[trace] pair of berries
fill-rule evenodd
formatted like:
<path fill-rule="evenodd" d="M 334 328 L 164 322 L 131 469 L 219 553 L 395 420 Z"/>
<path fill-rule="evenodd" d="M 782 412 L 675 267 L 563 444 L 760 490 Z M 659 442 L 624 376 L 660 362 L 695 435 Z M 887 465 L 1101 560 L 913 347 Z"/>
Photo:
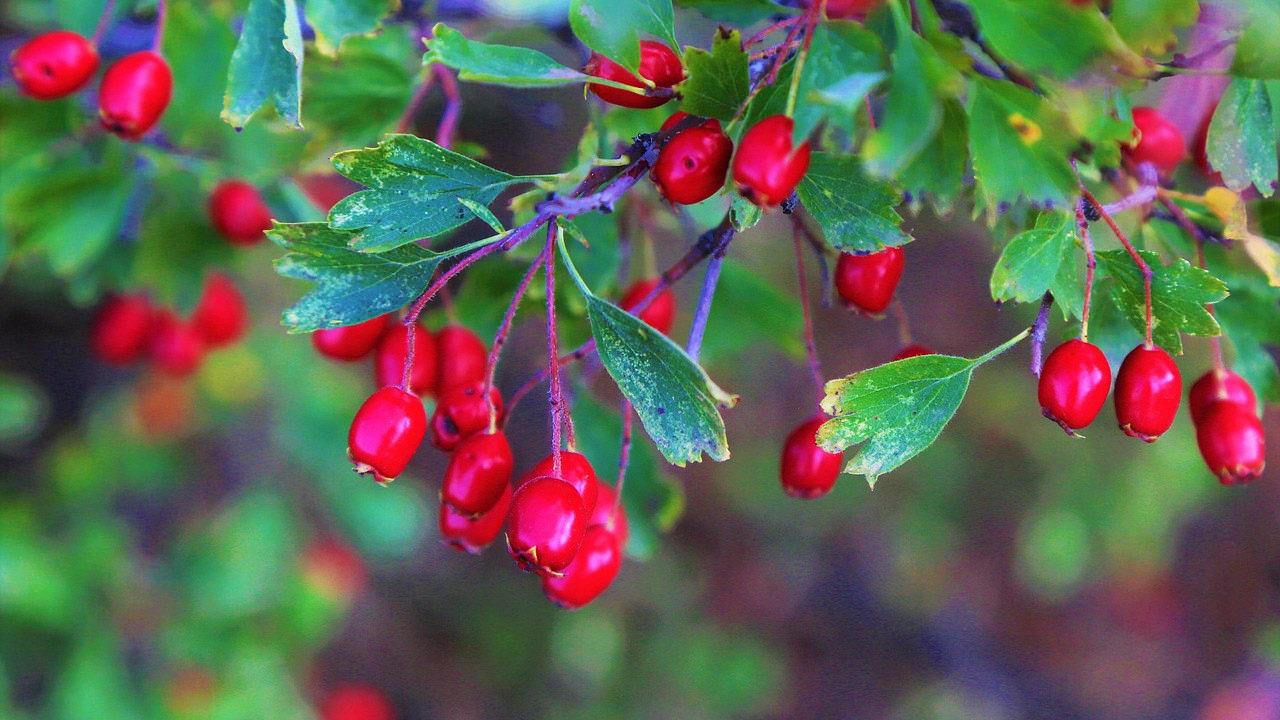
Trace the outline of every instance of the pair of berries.
<path fill-rule="evenodd" d="M 1127 355 L 1116 376 L 1114 404 L 1119 427 L 1129 436 L 1152 442 L 1169 429 L 1177 413 L 1181 397 L 1181 377 L 1176 364 L 1166 351 L 1158 347 L 1139 345 Z M 1105 356 L 1097 346 L 1080 339 L 1072 339 L 1059 346 L 1046 358 L 1038 384 L 1038 398 L 1044 415 L 1058 423 L 1069 434 L 1088 426 L 1096 417 L 1105 401 L 1111 384 L 1111 371 Z"/>
<path fill-rule="evenodd" d="M 1200 378 L 1190 388 L 1189 402 L 1192 419 L 1196 429 L 1197 446 L 1208 468 L 1225 485 L 1246 483 L 1262 474 L 1265 466 L 1265 432 L 1256 411 L 1256 400 L 1253 390 L 1245 380 L 1236 373 L 1223 369 L 1213 369 Z"/>
<path fill-rule="evenodd" d="M 1134 125 L 1133 142 L 1121 148 L 1125 158 L 1134 164 L 1151 163 L 1161 172 L 1168 173 L 1184 160 L 1187 154 L 1187 146 L 1184 136 L 1178 128 L 1154 108 L 1146 107 L 1135 107 L 1132 112 Z"/>
<path fill-rule="evenodd" d="M 867 254 L 841 253 L 837 262 L 834 281 L 837 291 L 846 303 L 868 314 L 881 314 L 890 304 L 905 267 L 904 254 L 902 248 L 890 246 L 876 252 Z"/>
<path fill-rule="evenodd" d="M 375 378 L 380 387 L 398 385 L 402 382 L 410 335 L 413 339 L 414 363 L 411 373 L 409 390 L 419 395 L 435 393 L 442 397 L 455 388 L 470 385 L 484 378 L 488 351 L 483 341 L 467 328 L 454 325 L 446 326 L 433 335 L 419 325 L 406 326 L 395 322 L 390 315 L 382 315 L 354 325 L 319 330 L 312 334 L 313 347 L 323 355 L 335 360 L 350 362 L 360 360 L 374 352 Z"/>
<path fill-rule="evenodd" d="M 213 225 L 232 245 L 251 246 L 264 239 L 264 234 L 272 226 L 272 214 L 259 191 L 252 185 L 242 180 L 234 179 L 219 182 L 208 198 L 207 211 Z"/>

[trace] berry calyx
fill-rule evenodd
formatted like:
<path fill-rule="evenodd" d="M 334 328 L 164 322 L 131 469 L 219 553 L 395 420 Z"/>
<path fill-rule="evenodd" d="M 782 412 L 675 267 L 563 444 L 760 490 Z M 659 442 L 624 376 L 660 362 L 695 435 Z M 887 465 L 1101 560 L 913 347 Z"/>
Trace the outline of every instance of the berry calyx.
<path fill-rule="evenodd" d="M 463 386 L 457 387 L 442 395 L 431 420 L 432 444 L 446 452 L 453 451 L 462 440 L 488 427 L 490 423 L 490 401 L 498 420 L 502 418 L 503 404 L 501 395 L 496 388 L 490 388 L 490 400 L 485 400 L 483 393 L 486 382 L 482 380 Z"/>
<path fill-rule="evenodd" d="M 775 115 L 763 119 L 750 128 L 742 137 L 732 165 L 734 181 L 740 193 L 756 205 L 770 207 L 779 205 L 789 197 L 806 173 L 810 162 L 810 145 L 808 141 L 793 147 L 792 135 L 794 124 L 792 119 L 783 115 Z"/>
<path fill-rule="evenodd" d="M 435 338 L 438 355 L 438 371 L 437 380 L 438 394 L 444 395 L 454 388 L 469 385 L 485 378 L 488 356 L 487 346 L 474 332 L 462 326 L 456 325 L 447 325 L 436 332 Z"/>
<path fill-rule="evenodd" d="M 1199 425 L 1207 413 L 1210 406 L 1219 401 L 1225 401 L 1240 405 L 1252 413 L 1256 411 L 1256 398 L 1252 388 L 1244 378 L 1234 372 L 1224 369 L 1214 369 L 1207 372 L 1193 383 L 1189 392 L 1189 407 L 1193 423 Z"/>
<path fill-rule="evenodd" d="M 637 316 L 660 333 L 668 334 L 673 326 L 676 312 L 676 297 L 669 287 L 661 291 Z M 658 286 L 659 278 L 637 280 L 628 288 L 619 303 L 620 308 L 629 312 L 634 308 Z"/>
<path fill-rule="evenodd" d="M 842 299 L 868 314 L 879 314 L 889 306 L 904 269 L 904 251 L 898 247 L 887 247 L 877 252 L 865 254 L 842 253 L 838 259 L 834 283 Z"/>
<path fill-rule="evenodd" d="M 614 533 L 619 539 L 620 546 L 625 546 L 629 538 L 629 527 L 624 505 L 619 500 L 615 487 L 601 481 L 597 487 L 597 499 L 588 521 L 588 526 L 602 526 Z"/>
<path fill-rule="evenodd" d="M 327 357 L 342 361 L 353 361 L 363 358 L 372 351 L 392 320 L 391 315 L 382 315 L 354 325 L 316 330 L 311 337 L 313 345 L 318 352 Z"/>
<path fill-rule="evenodd" d="M 494 508 L 501 498 L 504 489 L 509 483 L 513 466 L 513 456 L 505 434 L 499 431 L 494 433 L 477 433 L 463 440 L 457 447 L 446 469 L 441 491 L 441 499 L 464 516 L 470 518 L 476 518 Z"/>
<path fill-rule="evenodd" d="M 58 30 L 34 37 L 16 49 L 11 56 L 11 68 L 13 76 L 23 94 L 41 100 L 49 100 L 64 97 L 82 88 L 91 78 L 98 66 L 99 57 L 96 49 L 88 39 L 72 31 Z"/>
<path fill-rule="evenodd" d="M 138 361 L 148 349 L 151 334 L 154 327 L 155 311 L 150 302 L 141 294 L 124 294 L 108 297 L 97 312 L 90 329 L 90 347 L 99 358 L 108 363 L 122 366 Z"/>
<path fill-rule="evenodd" d="M 575 557 L 559 575 L 547 574 L 542 577 L 542 585 L 544 593 L 548 599 L 565 609 L 576 609 L 587 605 L 606 590 L 616 577 L 622 561 L 622 548 L 618 537 L 603 526 L 596 525 L 587 528 Z"/>
<path fill-rule="evenodd" d="M 259 192 L 253 185 L 241 180 L 224 180 L 217 185 L 209 196 L 207 210 L 212 223 L 219 233 L 234 245 L 247 246 L 256 244 L 265 238 L 265 233 L 272 226 L 272 213 Z"/>
<path fill-rule="evenodd" d="M 404 366 L 407 356 L 410 327 L 397 322 L 382 334 L 376 348 L 374 365 L 376 382 L 381 387 L 400 386 L 404 379 Z M 436 345 L 432 335 L 416 323 L 411 326 L 414 337 L 414 361 L 411 373 L 409 390 L 415 394 L 422 395 L 432 392 L 437 386 L 437 364 Z"/>
<path fill-rule="evenodd" d="M 454 548 L 472 554 L 478 554 L 501 533 L 510 508 L 513 490 L 509 482 L 505 487 L 496 505 L 488 511 L 474 518 L 469 517 L 459 512 L 447 503 L 440 502 L 439 525 L 442 538 Z"/>
<path fill-rule="evenodd" d="M 1122 148 L 1123 153 L 1132 163 L 1151 162 L 1162 172 L 1170 172 L 1186 157 L 1187 149 L 1185 138 L 1179 129 L 1156 109 L 1148 107 L 1135 107 L 1132 112 L 1135 129 L 1133 141 Z"/>
<path fill-rule="evenodd" d="M 381 691 L 370 686 L 358 684 L 348 684 L 336 688 L 325 697 L 320 706 L 320 720 L 395 720 L 396 715 L 392 704 Z"/>
<path fill-rule="evenodd" d="M 584 509 L 579 492 L 568 483 L 554 476 L 542 476 L 523 483 L 513 496 L 506 535 L 509 552 L 523 570 L 544 573 L 559 573 L 572 561 L 582 541 L 590 514 Z"/>
<path fill-rule="evenodd" d="M 348 436 L 348 453 L 357 474 L 371 474 L 378 483 L 389 483 L 401 474 L 423 440 L 426 430 L 426 414 L 420 397 L 396 387 L 383 387 L 372 394 L 361 406 L 354 417 Z"/>
<path fill-rule="evenodd" d="M 892 361 L 902 360 L 907 358 L 934 354 L 933 350 L 925 346 L 918 344 L 911 344 L 902 348 L 898 353 L 893 356 Z"/>
<path fill-rule="evenodd" d="M 1174 360 L 1162 348 L 1139 345 L 1127 355 L 1116 376 L 1114 403 L 1119 426 L 1127 435 L 1141 439 L 1146 442 L 1153 442 L 1173 424 L 1181 398 L 1181 376 Z"/>
<path fill-rule="evenodd" d="M 584 510 L 590 515 L 594 514 L 599 495 L 600 480 L 587 458 L 580 453 L 569 451 L 561 451 L 561 471 L 559 477 L 577 490 L 581 498 Z M 543 476 L 552 476 L 554 469 L 554 455 L 549 455 L 537 464 L 526 473 L 521 483 Z"/>
<path fill-rule="evenodd" d="M 247 329 L 249 319 L 244 297 L 232 281 L 226 276 L 220 273 L 212 273 L 206 280 L 201 296 L 191 316 L 191 323 L 209 348 L 223 347 L 239 339 Z"/>
<path fill-rule="evenodd" d="M 204 357 L 206 347 L 203 338 L 193 325 L 170 311 L 165 310 L 158 313 L 155 317 L 153 328 L 150 338 L 149 353 L 151 359 L 160 371 L 173 376 L 182 377 L 190 374 L 198 368 Z"/>
<path fill-rule="evenodd" d="M 123 57 L 110 66 L 104 75 L 99 90 L 99 114 L 102 127 L 127 140 L 136 141 L 149 131 L 161 117 L 170 102 L 173 82 L 171 69 L 163 57 L 154 51 L 141 51 Z"/>
<path fill-rule="evenodd" d="M 1081 339 L 1071 339 L 1055 348 L 1045 360 L 1038 383 L 1038 399 L 1045 417 L 1057 422 L 1068 434 L 1087 426 L 1094 420 L 1104 404 L 1111 385 L 1111 372 L 1106 357 L 1098 347 Z"/>
<path fill-rule="evenodd" d="M 672 88 L 684 79 L 684 69 L 678 55 L 663 43 L 645 40 L 640 42 L 641 55 L 638 69 L 640 76 L 650 81 L 658 88 Z M 668 102 L 673 96 L 652 96 L 635 93 L 619 88 L 590 83 L 587 88 L 603 101 L 620 106 L 640 109 L 655 108 Z M 647 86 L 640 78 L 622 66 L 597 53 L 593 53 L 584 68 L 586 74 L 643 89 Z"/>
<path fill-rule="evenodd" d="M 812 499 L 824 495 L 832 489 L 841 470 L 842 454 L 824 451 L 816 442 L 816 433 L 827 418 L 816 417 L 800 425 L 789 434 L 784 444 L 780 465 L 780 480 L 783 489 L 789 496 L 804 499 Z"/>
<path fill-rule="evenodd" d="M 655 163 L 651 176 L 660 193 L 671 203 L 694 204 L 711 197 L 723 187 L 733 150 L 733 143 L 723 131 L 719 121 L 712 119 L 683 131 L 671 138 L 661 151 Z M 664 122 L 661 129 L 669 130 L 689 115 L 678 111 Z"/>
<path fill-rule="evenodd" d="M 1262 474 L 1265 466 L 1265 432 L 1260 420 L 1251 409 L 1230 401 L 1220 400 L 1210 405 L 1196 426 L 1197 445 L 1206 464 L 1224 485 L 1246 483 Z"/>

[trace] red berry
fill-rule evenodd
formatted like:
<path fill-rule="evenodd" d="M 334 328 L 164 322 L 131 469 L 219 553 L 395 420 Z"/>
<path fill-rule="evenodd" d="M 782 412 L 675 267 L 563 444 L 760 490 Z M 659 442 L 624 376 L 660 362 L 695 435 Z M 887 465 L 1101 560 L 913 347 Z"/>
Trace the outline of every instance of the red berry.
<path fill-rule="evenodd" d="M 505 487 L 499 500 L 493 508 L 477 517 L 471 518 L 461 513 L 445 502 L 440 502 L 439 523 L 441 534 L 444 540 L 457 549 L 473 554 L 478 554 L 500 534 L 509 512 L 513 491 L 509 482 Z"/>
<path fill-rule="evenodd" d="M 862 255 L 843 253 L 839 256 L 836 271 L 835 282 L 837 290 L 844 300 L 866 313 L 875 314 L 881 313 L 889 306 L 904 269 L 904 251 L 898 247 L 887 247 L 877 252 Z"/>
<path fill-rule="evenodd" d="M 188 375 L 196 370 L 202 362 L 206 347 L 205 342 L 200 334 L 192 324 L 183 320 L 170 311 L 165 310 L 156 314 L 150 339 L 149 354 L 158 369 L 167 374 L 180 377 Z"/>
<path fill-rule="evenodd" d="M 432 441 L 436 447 L 447 452 L 454 450 L 462 440 L 488 427 L 490 423 L 490 400 L 497 420 L 502 419 L 503 403 L 501 395 L 496 388 L 490 388 L 490 399 L 486 400 L 483 396 L 485 381 L 481 380 L 464 386 L 456 387 L 442 395 L 433 415 L 431 423 Z"/>
<path fill-rule="evenodd" d="M 676 297 L 669 287 L 661 291 L 638 315 L 640 319 L 663 334 L 669 333 L 673 325 L 676 312 Z M 622 310 L 631 311 L 659 285 L 659 278 L 637 280 L 626 291 L 619 304 Z"/>
<path fill-rule="evenodd" d="M 103 127 L 127 140 L 138 140 L 157 123 L 168 105 L 172 94 L 172 73 L 168 64 L 162 56 L 152 51 L 142 51 L 125 56 L 114 63 L 105 73 L 99 89 L 99 115 Z"/>
<path fill-rule="evenodd" d="M 335 539 L 323 539 L 311 542 L 304 551 L 302 559 L 302 572 L 307 584 L 324 595 L 337 600 L 349 600 L 361 591 L 367 582 L 367 571 L 363 561 L 359 554 L 349 546 Z"/>
<path fill-rule="evenodd" d="M 1154 108 L 1146 107 L 1135 107 L 1132 112 L 1135 129 L 1133 142 L 1123 147 L 1124 155 L 1133 163 L 1152 162 L 1161 172 L 1170 172 L 1186 157 L 1187 149 L 1184 137 L 1178 128 Z"/>
<path fill-rule="evenodd" d="M 545 574 L 542 579 L 543 590 L 548 599 L 565 609 L 575 609 L 585 606 L 606 590 L 615 578 L 619 570 L 622 557 L 621 543 L 616 535 L 603 526 L 591 526 L 586 530 L 579 548 L 573 559 L 559 575 Z"/>
<path fill-rule="evenodd" d="M 723 187 L 734 144 L 722 130 L 719 122 L 713 119 L 683 131 L 671 138 L 660 152 L 651 176 L 663 197 L 672 203 L 693 204 L 711 197 Z M 676 112 L 662 126 L 662 130 L 668 130 L 688 116 L 685 112 Z"/>
<path fill-rule="evenodd" d="M 442 395 L 456 387 L 468 385 L 485 378 L 488 358 L 488 350 L 485 344 L 477 335 L 467 328 L 456 325 L 449 325 L 440 329 L 435 336 L 439 359 L 438 382 L 438 394 Z"/>
<path fill-rule="evenodd" d="M 672 49 L 661 43 L 653 41 L 640 41 L 641 58 L 638 69 L 641 77 L 651 81 L 659 88 L 670 88 L 684 80 L 684 71 L 680 58 Z M 655 108 L 668 102 L 672 97 L 648 96 L 597 84 L 587 84 L 588 89 L 601 99 L 611 104 L 632 108 Z M 586 74 L 644 89 L 645 83 L 624 67 L 594 52 L 583 69 Z"/>
<path fill-rule="evenodd" d="M 602 526 L 614 533 L 619 539 L 620 545 L 625 547 L 627 541 L 629 537 L 629 528 L 624 505 L 619 500 L 614 486 L 601 482 L 597 485 L 597 498 L 588 523 L 589 526 Z"/>
<path fill-rule="evenodd" d="M 375 360 L 375 378 L 379 387 L 400 386 L 403 381 L 404 369 L 408 347 L 409 327 L 397 322 L 382 334 L 376 349 Z M 416 323 L 412 325 L 414 337 L 414 359 L 409 390 L 420 396 L 433 392 L 437 384 L 436 344 L 431 334 Z"/>
<path fill-rule="evenodd" d="M 500 431 L 493 433 L 477 433 L 463 440 L 457 447 L 446 469 L 441 491 L 441 499 L 466 517 L 475 518 L 492 509 L 499 501 L 510 480 L 513 466 L 513 456 L 505 434 Z"/>
<path fill-rule="evenodd" d="M 509 552 L 523 570 L 545 573 L 559 573 L 572 561 L 580 545 L 587 526 L 589 514 L 584 508 L 578 491 L 565 481 L 553 476 L 542 476 L 524 483 L 514 492 L 506 535 Z"/>
<path fill-rule="evenodd" d="M 832 489 L 841 470 L 842 454 L 824 451 L 816 442 L 816 433 L 826 419 L 818 416 L 802 424 L 793 430 L 787 438 L 783 448 L 780 466 L 780 481 L 785 492 L 792 497 L 810 499 L 824 495 Z"/>
<path fill-rule="evenodd" d="M 1213 369 L 1201 376 L 1191 387 L 1189 393 L 1189 406 L 1193 423 L 1199 425 L 1210 406 L 1217 401 L 1225 401 L 1240 405 L 1252 413 L 1256 411 L 1256 397 L 1251 387 L 1245 379 L 1230 370 L 1222 369 Z"/>
<path fill-rule="evenodd" d="M 792 135 L 794 124 L 791 118 L 781 115 L 775 115 L 759 121 L 742 136 L 733 163 L 733 177 L 740 193 L 755 204 L 766 207 L 779 205 L 789 197 L 806 173 L 810 160 L 810 145 L 807 141 L 793 147 Z"/>
<path fill-rule="evenodd" d="M 11 56 L 11 67 L 13 75 L 21 91 L 28 96 L 43 100 L 57 99 L 68 95 L 82 88 L 90 79 L 97 68 L 99 59 L 96 49 L 88 39 L 74 32 L 59 30 L 36 36 L 16 49 Z"/>
<path fill-rule="evenodd" d="M 1050 353 L 1043 366 L 1038 385 L 1038 399 L 1044 415 L 1062 426 L 1069 434 L 1088 425 L 1094 420 L 1104 404 L 1111 385 L 1111 372 L 1106 357 L 1097 346 L 1079 339 L 1073 339 L 1061 344 Z"/>
<path fill-rule="evenodd" d="M 336 688 L 326 696 L 320 707 L 320 720 L 395 720 L 396 716 L 393 706 L 380 690 L 366 685 L 348 684 Z"/>
<path fill-rule="evenodd" d="M 354 325 L 318 330 L 312 334 L 312 343 L 317 351 L 330 358 L 343 361 L 353 361 L 363 358 L 373 350 L 392 320 L 391 315 L 382 315 Z"/>
<path fill-rule="evenodd" d="M 265 232 L 272 227 L 272 213 L 259 192 L 253 185 L 241 180 L 224 180 L 217 185 L 209 196 L 207 210 L 212 223 L 219 233 L 234 245 L 253 245 L 263 240 Z"/>
<path fill-rule="evenodd" d="M 126 294 L 108 297 L 97 312 L 90 329 L 90 345 L 94 353 L 105 362 L 117 365 L 127 365 L 139 360 L 148 348 L 151 334 L 154 328 L 155 310 L 147 299 L 139 294 Z"/>
<path fill-rule="evenodd" d="M 1265 466 L 1265 432 L 1260 420 L 1251 409 L 1230 401 L 1218 401 L 1209 406 L 1196 429 L 1197 444 L 1208 467 L 1220 480 L 1225 485 L 1245 483 L 1261 475 Z"/>
<path fill-rule="evenodd" d="M 600 480 L 587 458 L 579 453 L 570 451 L 561 451 L 561 471 L 559 477 L 578 491 L 584 508 L 590 516 L 594 512 L 599 495 Z M 554 465 L 554 456 L 549 455 L 528 471 L 521 482 L 522 484 L 538 477 L 553 475 Z"/>
<path fill-rule="evenodd" d="M 358 474 L 371 474 L 378 483 L 390 482 L 401 474 L 423 440 L 426 430 L 426 414 L 420 397 L 396 387 L 383 387 L 373 393 L 363 404 L 354 417 L 348 436 L 348 454 Z"/>
<path fill-rule="evenodd" d="M 911 344 L 901 349 L 892 359 L 894 361 L 920 356 L 934 354 L 934 351 L 927 347 L 919 344 Z"/>
<path fill-rule="evenodd" d="M 864 17 L 873 9 L 880 4 L 881 0 L 827 0 L 825 9 L 827 17 L 833 19 L 860 19 Z M 811 4 L 816 0 L 810 0 Z"/>
<path fill-rule="evenodd" d="M 1140 346 L 1130 352 L 1123 362 L 1116 377 L 1114 402 L 1119 426 L 1126 434 L 1152 443 L 1172 425 L 1181 399 L 1181 380 L 1179 371 L 1173 359 L 1161 348 Z"/>
<path fill-rule="evenodd" d="M 243 296 L 233 282 L 226 276 L 220 273 L 211 273 L 207 279 L 199 301 L 191 317 L 191 323 L 209 347 L 214 348 L 225 346 L 240 338 L 244 333 L 248 324 L 248 314 Z"/>

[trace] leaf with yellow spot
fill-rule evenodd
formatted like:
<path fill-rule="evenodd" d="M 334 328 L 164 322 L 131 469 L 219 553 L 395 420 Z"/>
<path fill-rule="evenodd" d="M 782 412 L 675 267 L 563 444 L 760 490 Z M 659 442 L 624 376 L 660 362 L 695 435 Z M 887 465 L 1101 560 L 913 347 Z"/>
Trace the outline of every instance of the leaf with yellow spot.
<path fill-rule="evenodd" d="M 1254 233 L 1249 229 L 1246 206 L 1238 194 L 1224 187 L 1215 187 L 1206 192 L 1203 199 L 1206 205 L 1224 224 L 1224 237 L 1240 243 L 1248 256 L 1266 276 L 1271 287 L 1280 287 L 1280 252 L 1272 242 L 1261 236 Z"/>

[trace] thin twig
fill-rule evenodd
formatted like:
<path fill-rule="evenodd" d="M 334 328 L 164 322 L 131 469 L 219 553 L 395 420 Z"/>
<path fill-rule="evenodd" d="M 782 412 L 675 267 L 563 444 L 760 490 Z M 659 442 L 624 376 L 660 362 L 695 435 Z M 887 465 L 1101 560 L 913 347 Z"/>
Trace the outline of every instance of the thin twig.
<path fill-rule="evenodd" d="M 462 109 L 462 102 L 456 78 L 452 71 L 443 65 L 438 64 L 434 66 L 433 72 L 438 80 L 445 99 L 445 105 L 441 119 L 437 127 L 436 144 L 451 149 Z"/>
<path fill-rule="evenodd" d="M 1157 197 L 1157 185 L 1142 185 L 1138 189 L 1114 202 L 1103 206 L 1107 212 L 1114 215 L 1132 208 L 1149 204 Z"/>
<path fill-rule="evenodd" d="M 153 40 L 152 50 L 157 53 L 162 53 L 163 37 L 167 23 L 168 11 L 168 0 L 156 0 L 156 28 Z"/>
<path fill-rule="evenodd" d="M 1041 375 L 1043 351 L 1049 320 L 1050 312 L 1054 299 L 1051 292 L 1047 291 L 1043 295 L 1038 313 L 1031 330 L 1031 373 L 1037 377 Z"/>
<path fill-rule="evenodd" d="M 1087 342 L 1092 292 L 1096 270 L 1096 257 L 1088 221 L 1082 205 L 1087 201 L 1082 200 L 1076 204 L 1075 212 L 1077 228 L 1083 245 L 1086 257 L 1086 277 L 1083 291 L 1081 321 L 1081 332 L 1080 339 Z"/>
<path fill-rule="evenodd" d="M 629 464 L 633 433 L 633 409 L 630 401 L 624 397 L 621 402 L 622 432 L 618 466 L 618 473 L 615 485 L 615 511 L 622 506 L 623 489 Z"/>
<path fill-rule="evenodd" d="M 91 38 L 91 44 L 96 47 L 100 44 L 101 40 L 114 18 L 116 0 L 107 0 Z"/>
<path fill-rule="evenodd" d="M 807 276 L 804 265 L 802 243 L 803 233 L 798 226 L 793 226 L 793 246 L 796 264 L 799 300 L 802 311 L 803 333 L 808 366 L 813 381 L 820 397 L 823 395 L 824 378 L 817 349 L 812 317 Z"/>
<path fill-rule="evenodd" d="M 725 253 L 723 249 L 710 257 L 705 273 L 703 285 L 692 321 L 691 328 L 686 348 L 687 354 L 697 363 L 699 356 L 720 274 L 722 269 Z"/>
<path fill-rule="evenodd" d="M 555 299 L 555 260 L 554 249 L 557 227 L 556 221 L 552 219 L 547 226 L 547 245 L 543 255 L 546 259 L 545 268 L 547 365 L 550 376 L 549 398 L 553 465 L 553 474 L 557 477 L 562 477 L 561 466 L 561 436 L 565 412 L 559 364 L 558 332 L 556 326 Z"/>
<path fill-rule="evenodd" d="M 773 33 L 790 27 L 801 20 L 802 16 L 792 16 L 770 24 L 747 39 L 743 43 L 744 49 L 760 42 Z"/>
<path fill-rule="evenodd" d="M 511 329 L 520 304 L 526 294 L 534 276 L 546 260 L 550 251 L 549 247 L 532 262 L 522 278 L 505 312 L 490 349 L 486 364 L 485 382 L 482 395 L 489 408 L 490 432 L 496 431 L 497 423 L 497 409 L 492 397 L 496 373 L 496 366 Z"/>
<path fill-rule="evenodd" d="M 1087 188 L 1077 172 L 1078 186 L 1083 197 L 1094 206 L 1113 233 L 1121 243 L 1141 272 L 1144 286 L 1145 324 L 1145 346 L 1149 348 L 1153 346 L 1153 330 L 1152 285 L 1153 271 L 1116 223 L 1113 217 Z"/>

